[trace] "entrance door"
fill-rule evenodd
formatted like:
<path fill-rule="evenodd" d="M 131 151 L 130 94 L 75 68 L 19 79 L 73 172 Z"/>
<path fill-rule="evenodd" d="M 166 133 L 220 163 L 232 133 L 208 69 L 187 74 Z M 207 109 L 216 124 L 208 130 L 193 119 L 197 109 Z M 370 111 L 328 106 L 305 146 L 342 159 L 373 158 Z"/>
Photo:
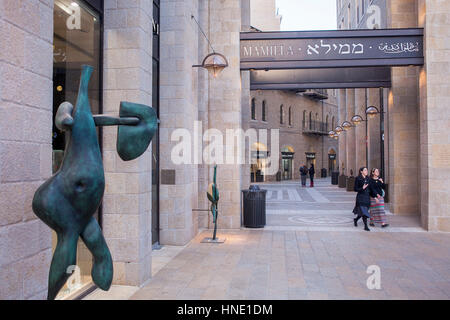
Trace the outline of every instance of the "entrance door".
<path fill-rule="evenodd" d="M 336 159 L 329 158 L 329 175 L 331 175 L 331 172 L 335 171 L 336 165 Z"/>
<path fill-rule="evenodd" d="M 160 175 L 159 138 L 159 127 L 152 141 L 152 225 L 152 244 L 155 249 L 159 248 L 160 227 L 159 220 L 159 189 L 160 181 L 159 177 Z M 159 0 L 153 0 L 153 18 L 154 22 L 153 29 L 153 57 L 152 61 L 153 65 L 152 70 L 153 81 L 152 86 L 152 106 L 156 111 L 159 119 L 159 64 L 159 45 L 160 41 L 159 36 Z"/>
<path fill-rule="evenodd" d="M 53 58 L 53 139 L 52 143 L 53 149 L 53 174 L 61 166 L 66 145 L 65 132 L 59 130 L 55 124 L 55 117 L 60 104 L 66 101 L 70 102 L 74 105 L 78 98 L 78 94 L 81 70 L 83 65 L 89 65 L 95 68 L 89 83 L 89 103 L 93 114 L 102 114 L 102 108 L 102 36 L 102 27 L 103 13 L 97 10 L 94 1 L 72 0 L 55 1 L 53 16 Z M 59 292 L 56 299 L 63 299 L 79 297 L 94 289 L 91 273 L 93 263 L 92 254 L 80 239 L 77 244 L 77 254 L 73 272 L 79 282 L 70 284 L 70 280 L 63 286 Z M 68 26 L 68 22 L 72 22 L 70 12 L 75 11 L 79 12 L 80 25 L 72 25 Z M 52 249 L 56 251 L 57 237 L 56 232 L 52 232 Z M 100 208 L 94 216 L 102 227 L 102 213 Z M 98 138 L 102 151 L 101 143 L 102 139 L 101 128 L 97 128 Z"/>
<path fill-rule="evenodd" d="M 292 178 L 292 159 L 282 159 L 282 176 L 283 180 L 291 180 Z"/>

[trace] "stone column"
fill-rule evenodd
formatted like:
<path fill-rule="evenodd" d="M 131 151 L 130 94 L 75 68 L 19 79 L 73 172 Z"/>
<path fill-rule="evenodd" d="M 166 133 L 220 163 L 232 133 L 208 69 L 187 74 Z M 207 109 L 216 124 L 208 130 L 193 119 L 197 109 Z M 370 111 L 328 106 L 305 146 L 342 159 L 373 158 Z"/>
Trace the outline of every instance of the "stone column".
<path fill-rule="evenodd" d="M 210 39 L 215 51 L 223 54 L 227 58 L 229 65 L 216 79 L 210 78 L 209 128 L 217 129 L 225 136 L 227 129 L 233 130 L 241 129 L 241 84 L 240 59 L 241 4 L 241 0 L 230 0 L 226 1 L 210 1 Z M 218 164 L 218 173 L 217 178 L 218 186 L 221 196 L 219 204 L 219 228 L 239 228 L 241 224 L 240 207 L 241 165 L 235 164 Z M 232 141 L 226 141 L 227 145 Z"/>
<path fill-rule="evenodd" d="M 114 284 L 139 286 L 151 277 L 151 147 L 141 156 L 136 160 L 125 162 L 120 159 L 116 151 L 117 127 L 105 127 L 103 137 L 103 150 L 106 184 L 106 188 L 103 203 L 103 227 L 106 240 L 111 251 L 114 263 Z M 118 115 L 120 100 L 152 105 L 152 65 L 151 61 L 152 49 L 152 32 L 151 28 L 152 8 L 151 1 L 120 1 L 106 0 L 104 18 L 104 114 Z"/>
<path fill-rule="evenodd" d="M 161 156 L 160 217 L 160 243 L 168 245 L 184 245 L 195 236 L 198 224 L 197 213 L 192 212 L 198 205 L 198 165 L 194 163 L 195 159 L 192 146 L 194 142 L 194 126 L 199 114 L 198 99 L 198 72 L 207 72 L 202 69 L 192 67 L 193 64 L 201 64 L 200 55 L 198 51 L 198 38 L 201 32 L 191 15 L 192 13 L 198 21 L 198 1 L 176 1 L 162 0 L 161 5 L 161 29 L 160 90 L 161 98 L 160 102 L 161 132 L 160 148 Z M 173 148 L 181 142 L 186 142 L 190 149 L 182 151 L 189 155 L 182 163 L 175 163 L 172 154 Z M 166 177 L 171 175 L 174 179 L 170 179 Z"/>
<path fill-rule="evenodd" d="M 450 113 L 448 107 L 450 102 L 449 83 L 450 78 L 448 73 L 450 62 L 448 42 L 449 38 L 448 26 L 446 22 L 450 17 L 450 5 L 449 1 L 421 0 L 419 4 L 419 26 L 425 27 L 425 64 L 420 73 L 420 172 L 421 218 L 423 226 L 429 230 L 450 232 L 450 190 L 448 183 L 450 176 L 450 136 L 448 132 L 450 125 Z"/>
<path fill-rule="evenodd" d="M 250 128 L 250 106 L 251 102 L 250 81 L 250 71 L 246 70 L 247 71 L 241 71 L 241 119 L 242 129 L 245 131 Z M 246 32 L 250 31 L 251 23 L 251 0 L 241 0 L 241 31 Z M 250 179 L 251 181 L 250 172 L 250 159 L 244 163 L 241 167 L 241 189 L 248 189 L 250 185 Z M 246 145 L 245 155 L 249 155 L 249 151 L 250 145 Z M 268 148 L 270 148 L 270 136 L 268 136 Z M 266 109 L 266 118 L 269 111 L 270 110 Z M 274 151 L 278 153 L 278 150 Z"/>
<path fill-rule="evenodd" d="M 355 135 L 355 128 L 352 128 L 344 133 L 346 136 L 346 156 L 347 162 L 346 175 L 349 176 L 351 175 L 350 171 L 352 171 L 354 176 L 356 176 L 358 168 L 356 168 L 356 158 Z M 355 89 L 346 89 L 346 119 L 345 120 L 350 122 L 351 118 L 355 115 Z"/>
<path fill-rule="evenodd" d="M 380 137 L 380 120 L 379 116 L 372 118 L 368 119 L 368 156 L 369 164 L 368 164 L 370 168 L 381 168 L 381 163 Z M 368 91 L 368 106 L 374 106 L 380 109 L 380 97 L 378 88 L 369 88 Z"/>
<path fill-rule="evenodd" d="M 393 67 L 392 72 L 392 87 L 389 93 L 389 121 L 389 181 L 390 211 L 396 214 L 415 215 L 419 214 L 419 144 L 419 98 L 418 81 L 419 67 Z M 388 10 L 390 10 L 390 28 L 398 28 L 417 27 L 417 12 L 416 1 L 402 0 L 393 0 L 388 3 Z"/>
<path fill-rule="evenodd" d="M 360 167 L 368 165 L 366 159 L 366 130 L 367 122 L 363 121 L 355 129 L 355 161 L 356 165 L 355 166 L 355 170 L 359 170 Z M 359 115 L 364 119 L 366 118 L 365 114 L 366 104 L 366 94 L 365 89 L 355 89 L 355 114 Z"/>
<path fill-rule="evenodd" d="M 51 230 L 35 216 L 32 210 L 32 200 L 36 189 L 52 175 L 52 113 L 53 27 L 53 1 L 21 0 L 19 1 L 0 1 L 0 224 L 0 300 L 13 299 L 46 299 L 48 276 L 52 253 Z"/>
<path fill-rule="evenodd" d="M 346 135 L 343 131 L 339 136 L 338 145 L 339 143 L 338 160 L 338 164 L 340 174 L 346 174 L 347 170 L 347 162 L 346 139 Z M 340 89 L 338 96 L 339 96 L 338 101 L 338 114 L 337 123 L 335 123 L 335 127 L 339 125 L 339 126 L 345 121 L 346 117 L 346 89 Z M 332 128 L 333 132 L 336 128 Z M 342 170 L 345 169 L 345 171 Z"/>

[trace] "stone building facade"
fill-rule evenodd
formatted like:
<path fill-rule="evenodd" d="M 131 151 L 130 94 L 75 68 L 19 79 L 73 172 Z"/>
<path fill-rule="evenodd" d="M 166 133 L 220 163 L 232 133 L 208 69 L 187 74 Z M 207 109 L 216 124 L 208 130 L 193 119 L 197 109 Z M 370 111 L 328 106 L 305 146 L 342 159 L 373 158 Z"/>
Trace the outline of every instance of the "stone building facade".
<path fill-rule="evenodd" d="M 43 299 L 46 295 L 48 274 L 54 243 L 51 230 L 36 218 L 30 208 L 35 189 L 50 177 L 57 162 L 61 135 L 53 127 L 53 114 L 62 99 L 74 102 L 81 63 L 96 64 L 91 101 L 95 113 L 117 115 L 120 100 L 126 100 L 151 105 L 157 109 L 161 121 L 159 133 L 146 153 L 136 160 L 125 163 L 120 160 L 115 149 L 116 129 L 103 129 L 100 134 L 106 181 L 105 195 L 98 217 L 114 260 L 114 284 L 141 286 L 151 277 L 151 253 L 155 245 L 185 245 L 196 235 L 199 229 L 212 226 L 210 216 L 200 209 L 207 209 L 206 189 L 213 176 L 213 165 L 193 161 L 179 164 L 172 163 L 172 150 L 180 141 L 174 133 L 178 129 L 186 129 L 193 142 L 201 143 L 201 136 L 194 136 L 195 129 L 243 129 L 266 124 L 250 121 L 252 97 L 256 99 L 257 111 L 267 92 L 250 92 L 249 71 L 240 71 L 239 32 L 251 30 L 251 0 L 0 0 L 0 198 L 0 299 Z M 450 175 L 448 97 L 448 28 L 446 23 L 450 15 L 450 3 L 436 0 L 394 0 L 386 2 L 387 27 L 425 27 L 426 62 L 424 67 L 393 68 L 393 88 L 384 93 L 386 109 L 385 165 L 391 199 L 391 210 L 396 214 L 413 214 L 421 216 L 424 227 L 429 230 L 450 231 L 450 190 L 445 187 Z M 218 163 L 218 186 L 221 191 L 219 228 L 241 228 L 240 190 L 250 185 L 251 165 Z M 333 93 L 329 92 L 322 117 L 322 105 L 289 92 L 281 92 L 265 97 L 274 101 L 267 104 L 268 126 L 278 118 L 281 99 L 288 108 L 292 103 L 292 128 L 281 126 L 300 154 L 309 148 L 308 139 L 318 139 L 301 133 L 302 110 L 317 110 L 320 121 L 333 114 Z M 336 152 L 344 169 L 355 168 L 365 157 L 359 133 L 354 131 L 346 137 L 342 134 Z M 364 91 L 341 90 L 336 97 L 338 123 L 359 111 L 354 108 L 367 98 Z M 204 69 L 196 67 L 213 48 L 227 57 L 229 65 L 216 79 Z M 90 290 L 90 257 L 82 253 L 78 261 L 83 282 L 81 291 Z M 373 125 L 369 137 L 371 166 L 377 166 L 377 126 Z M 368 90 L 367 97 L 370 104 L 380 101 L 379 91 Z M 83 293 L 65 288 L 66 298 Z M 335 141 L 324 138 L 324 151 Z M 205 143 L 191 154 L 200 157 Z M 296 146 L 296 136 L 303 137 L 304 144 Z M 199 28 L 211 40 L 209 45 Z"/>
<path fill-rule="evenodd" d="M 281 174 L 278 179 L 285 180 L 300 179 L 300 167 L 306 164 L 309 169 L 311 163 L 315 165 L 316 177 L 321 177 L 321 169 L 326 169 L 329 177 L 330 171 L 337 170 L 337 158 L 338 142 L 327 135 L 336 126 L 338 117 L 337 96 L 337 90 L 325 90 L 321 98 L 310 98 L 302 92 L 274 90 L 259 90 L 251 91 L 251 109 L 255 108 L 254 112 L 250 111 L 250 127 L 258 130 L 263 129 L 269 130 L 274 129 L 279 129 L 279 150 L 275 150 L 269 139 L 266 148 L 270 153 L 279 152 L 279 166 Z M 256 165 L 252 173 L 260 168 L 263 181 L 277 181 L 276 174 L 264 174 L 264 164 Z M 258 161 L 265 163 L 265 159 Z M 256 181 L 255 176 L 251 180 Z"/>
<path fill-rule="evenodd" d="M 403 0 L 393 1 L 337 0 L 338 25 L 341 29 L 354 28 L 382 27 L 393 28 L 424 28 L 425 62 L 424 67 L 392 67 L 392 87 L 381 90 L 375 89 L 366 89 L 368 105 L 380 106 L 382 100 L 385 107 L 384 122 L 384 143 L 380 144 L 379 118 L 369 121 L 368 147 L 369 167 L 380 167 L 382 161 L 379 156 L 382 144 L 385 152 L 384 176 L 389 186 L 388 190 L 391 212 L 395 214 L 420 216 L 424 229 L 436 231 L 449 231 L 450 212 L 449 207 L 450 189 L 445 186 L 445 181 L 448 177 L 450 166 L 448 151 L 449 134 L 443 128 L 448 126 L 450 113 L 445 108 L 449 92 L 446 88 L 449 66 L 447 55 L 448 28 L 444 21 L 449 15 L 450 3 L 440 1 L 415 1 Z M 362 146 L 361 133 L 352 129 L 339 137 L 339 162 L 347 169 L 343 173 L 348 176 L 350 171 L 364 165 L 365 150 Z M 357 110 L 361 103 L 361 89 L 354 90 L 341 90 L 339 96 L 339 123 L 350 120 L 353 115 L 363 110 Z M 380 23 L 373 24 L 374 19 Z M 431 89 L 432 96 L 428 96 Z"/>

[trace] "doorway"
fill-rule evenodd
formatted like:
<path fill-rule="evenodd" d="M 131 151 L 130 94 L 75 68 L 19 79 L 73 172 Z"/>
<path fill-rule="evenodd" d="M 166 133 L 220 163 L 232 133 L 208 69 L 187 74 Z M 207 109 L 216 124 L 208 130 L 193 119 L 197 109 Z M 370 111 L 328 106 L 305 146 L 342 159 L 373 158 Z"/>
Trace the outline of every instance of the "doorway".
<path fill-rule="evenodd" d="M 293 161 L 295 153 L 293 148 L 291 146 L 287 146 L 283 148 L 282 147 L 281 153 L 282 157 L 281 170 L 281 174 L 282 180 L 292 180 L 293 178 Z"/>
<path fill-rule="evenodd" d="M 159 204 L 160 168 L 160 160 L 159 125 L 152 142 L 152 209 L 151 213 L 152 241 L 153 248 L 156 249 L 160 248 L 159 242 L 160 240 Z M 152 69 L 152 106 L 156 111 L 158 118 L 159 118 L 159 97 L 160 92 L 159 87 L 160 83 L 159 79 L 160 65 L 159 47 L 160 47 L 159 23 L 160 19 L 160 0 L 153 0 L 153 46 Z"/>
<path fill-rule="evenodd" d="M 337 158 L 336 153 L 333 148 L 329 151 L 328 158 L 328 175 L 331 176 L 331 173 L 336 170 L 336 164 Z"/>
<path fill-rule="evenodd" d="M 292 170 L 293 172 L 292 163 L 292 158 L 283 158 L 282 161 L 282 180 L 292 180 Z"/>
<path fill-rule="evenodd" d="M 52 170 L 55 174 L 61 166 L 66 148 L 66 132 L 59 130 L 55 124 L 55 118 L 60 104 L 66 101 L 75 105 L 78 98 L 80 77 L 83 65 L 91 65 L 95 70 L 90 78 L 88 98 L 92 114 L 102 114 L 102 99 L 103 91 L 102 87 L 103 35 L 103 15 L 102 8 L 96 1 L 82 0 L 61 0 L 55 3 L 53 11 L 53 118 L 52 145 Z M 91 271 L 93 264 L 93 258 L 91 253 L 81 239 L 77 242 L 77 254 L 73 274 L 79 281 L 75 284 L 66 283 L 57 294 L 56 300 L 78 298 L 86 295 L 95 289 L 91 275 Z M 72 25 L 68 24 L 73 11 L 79 13 L 79 21 Z M 102 208 L 100 207 L 96 212 L 94 217 L 102 228 Z M 102 133 L 101 128 L 97 128 L 97 135 L 100 149 L 102 153 Z M 52 251 L 56 250 L 57 238 L 56 232 L 52 232 Z"/>

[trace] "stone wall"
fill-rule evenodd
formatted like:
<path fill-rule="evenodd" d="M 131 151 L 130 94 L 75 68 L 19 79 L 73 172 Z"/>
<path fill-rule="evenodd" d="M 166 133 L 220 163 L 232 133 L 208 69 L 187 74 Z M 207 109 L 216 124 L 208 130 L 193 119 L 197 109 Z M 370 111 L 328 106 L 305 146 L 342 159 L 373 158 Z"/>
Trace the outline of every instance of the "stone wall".
<path fill-rule="evenodd" d="M 275 0 L 250 0 L 250 8 L 251 6 L 250 15 L 250 25 L 262 31 L 279 31 L 281 22 L 281 16 L 277 15 L 276 2 Z"/>
<path fill-rule="evenodd" d="M 392 85 L 389 95 L 388 103 L 389 147 L 389 182 L 390 209 L 394 214 L 411 215 L 419 215 L 419 179 L 418 175 L 419 169 L 419 96 L 418 81 L 419 67 L 392 67 Z M 417 10 L 416 1 L 405 0 L 390 1 L 388 7 L 390 15 L 389 28 L 398 28 L 417 27 Z"/>
<path fill-rule="evenodd" d="M 450 190 L 448 183 L 450 176 L 450 136 L 448 132 L 450 125 L 450 113 L 448 107 L 450 103 L 449 76 L 450 54 L 448 22 L 450 18 L 450 2 L 434 0 L 419 0 L 418 5 L 418 22 L 420 27 L 425 27 L 425 64 L 420 73 L 420 158 L 420 192 L 422 225 L 429 230 L 450 232 Z"/>
<path fill-rule="evenodd" d="M 111 251 L 114 264 L 114 284 L 139 286 L 151 277 L 151 251 L 152 247 L 151 222 L 151 147 L 141 156 L 136 160 L 125 162 L 120 159 L 116 151 L 117 127 L 106 127 L 103 131 L 103 151 L 106 185 L 105 194 L 103 202 L 103 225 L 104 235 Z M 118 115 L 120 100 L 152 105 L 152 1 L 123 1 L 105 0 L 104 25 L 104 114 Z"/>
<path fill-rule="evenodd" d="M 210 1 L 210 40 L 216 52 L 226 55 L 229 65 L 216 79 L 209 78 L 210 83 L 209 128 L 219 129 L 224 135 L 227 129 L 235 130 L 242 128 L 241 119 L 241 83 L 240 60 L 241 0 L 228 0 L 226 1 Z M 217 180 L 219 190 L 221 195 L 219 205 L 219 224 L 221 228 L 241 228 L 241 206 L 239 200 L 241 196 L 241 164 L 219 164 Z M 212 165 L 209 172 L 212 178 Z"/>
<path fill-rule="evenodd" d="M 51 230 L 33 214 L 31 207 L 34 192 L 52 174 L 52 73 L 53 53 L 52 49 L 53 39 L 53 0 L 2 0 L 0 6 L 0 192 L 0 299 L 45 299 L 47 295 L 48 272 L 51 259 Z"/>
<path fill-rule="evenodd" d="M 185 245 L 196 233 L 198 224 L 197 219 L 197 213 L 192 211 L 198 207 L 198 165 L 194 163 L 193 152 L 187 163 L 176 164 L 172 161 L 171 154 L 173 149 L 180 141 L 172 139 L 172 134 L 178 129 L 188 129 L 190 137 L 185 135 L 182 139 L 188 139 L 193 143 L 194 124 L 199 115 L 198 92 L 199 70 L 191 66 L 199 64 L 198 39 L 200 31 L 191 16 L 193 13 L 198 22 L 198 1 L 174 1 L 162 0 L 161 5 L 161 29 L 160 92 L 161 97 L 160 104 L 161 129 L 160 148 L 160 163 L 161 171 L 170 170 L 175 173 L 175 185 L 166 184 L 163 178 L 160 188 L 160 243 L 168 245 Z M 204 111 L 204 101 L 202 107 Z"/>

